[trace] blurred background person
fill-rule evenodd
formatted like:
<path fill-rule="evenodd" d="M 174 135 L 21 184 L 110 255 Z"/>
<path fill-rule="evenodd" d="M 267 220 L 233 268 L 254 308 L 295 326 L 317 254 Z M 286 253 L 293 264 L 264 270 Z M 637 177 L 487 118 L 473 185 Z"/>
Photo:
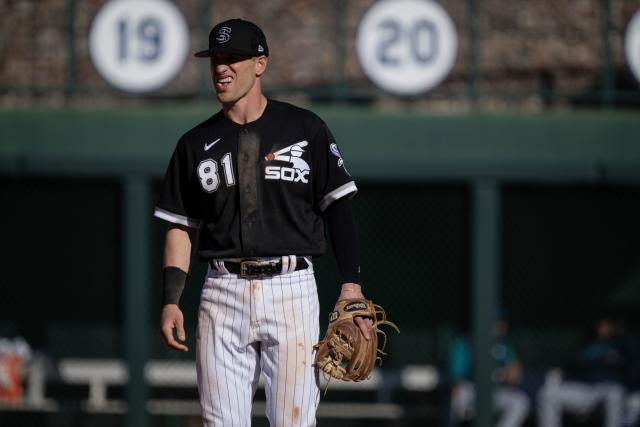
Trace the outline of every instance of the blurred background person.
<path fill-rule="evenodd" d="M 27 365 L 31 359 L 32 353 L 30 346 L 22 337 L 17 337 L 13 339 L 0 338 L 0 402 L 16 404 L 21 402 L 24 396 L 24 389 L 23 385 L 24 379 L 27 374 Z"/>
<path fill-rule="evenodd" d="M 625 403 L 625 387 L 629 382 L 629 368 L 631 361 L 628 347 L 624 339 L 624 323 L 612 313 L 604 312 L 596 318 L 589 338 L 579 349 L 566 368 L 561 383 L 549 382 L 540 390 L 538 402 L 539 406 L 539 422 L 541 427 L 556 427 L 562 425 L 563 412 L 585 415 L 593 413 L 601 404 L 603 409 L 603 425 L 607 427 L 617 427 L 622 426 Z"/>
<path fill-rule="evenodd" d="M 623 421 L 623 427 L 640 426 L 640 414 L 640 334 L 627 333 L 626 323 L 622 323 L 622 338 L 624 343 L 627 356 L 626 372 L 625 377 L 627 392 L 625 403 Z"/>
<path fill-rule="evenodd" d="M 504 316 L 500 315 L 494 322 L 493 333 L 495 340 L 491 353 L 494 364 L 494 368 L 492 372 L 492 380 L 494 384 L 493 395 L 494 410 L 499 413 L 497 427 L 514 427 L 522 425 L 527 418 L 530 408 L 530 401 L 526 393 L 519 388 L 522 381 L 523 369 L 514 349 L 508 341 L 509 326 Z M 473 346 L 468 336 L 464 335 L 454 339 L 450 346 L 448 360 L 448 374 L 452 383 L 450 409 L 450 424 L 454 426 L 459 425 L 461 421 L 471 418 L 474 413 L 474 407 L 476 398 L 475 387 L 470 381 L 472 374 Z"/>

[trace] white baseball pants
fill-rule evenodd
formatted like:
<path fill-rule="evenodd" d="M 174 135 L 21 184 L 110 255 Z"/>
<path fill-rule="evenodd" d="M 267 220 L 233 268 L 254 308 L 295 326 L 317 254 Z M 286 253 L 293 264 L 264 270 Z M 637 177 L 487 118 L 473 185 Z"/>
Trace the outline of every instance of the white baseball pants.
<path fill-rule="evenodd" d="M 516 388 L 508 386 L 495 385 L 493 391 L 493 408 L 501 414 L 496 424 L 497 427 L 519 427 L 525 422 L 530 410 L 530 404 L 528 396 L 522 391 Z M 474 409 L 476 398 L 475 386 L 471 383 L 467 382 L 458 383 L 452 395 L 451 408 L 452 425 L 456 426 L 470 414 Z"/>
<path fill-rule="evenodd" d="M 235 275 L 209 268 L 202 291 L 198 321 L 196 359 L 198 385 L 204 427 L 250 427 L 252 401 L 261 372 L 263 374 L 266 397 L 266 415 L 272 427 L 316 426 L 315 414 L 319 401 L 318 377 L 313 365 L 313 346 L 319 338 L 319 302 L 312 265 L 307 269 L 286 273 L 259 280 L 242 279 Z"/>
<path fill-rule="evenodd" d="M 538 400 L 539 408 L 539 423 L 541 427 L 561 427 L 562 411 L 567 411 L 582 414 L 589 414 L 598 404 L 603 403 L 605 415 L 603 425 L 607 427 L 618 427 L 622 426 L 624 399 L 624 389 L 621 385 L 614 383 L 606 383 L 592 384 L 570 381 L 566 381 L 556 385 L 546 386 L 541 389 Z"/>

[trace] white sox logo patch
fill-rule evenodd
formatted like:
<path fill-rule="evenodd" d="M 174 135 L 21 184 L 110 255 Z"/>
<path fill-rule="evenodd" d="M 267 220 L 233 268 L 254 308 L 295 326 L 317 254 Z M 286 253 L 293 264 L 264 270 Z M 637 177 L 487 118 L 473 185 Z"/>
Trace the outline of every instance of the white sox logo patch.
<path fill-rule="evenodd" d="M 330 143 L 330 150 L 337 158 L 338 156 L 338 161 L 337 163 L 340 168 L 341 165 L 342 167 L 344 163 L 340 152 L 338 148 L 336 143 L 332 143 L 331 145 Z"/>
<path fill-rule="evenodd" d="M 221 44 L 228 42 L 230 40 L 231 28 L 229 27 L 223 27 L 218 30 L 216 38 L 216 41 Z"/>
<path fill-rule="evenodd" d="M 308 141 L 304 140 L 296 143 L 274 152 L 269 153 L 265 158 L 268 162 L 275 161 L 280 161 L 290 163 L 293 167 L 279 166 L 267 166 L 265 169 L 265 179 L 272 180 L 282 180 L 286 181 L 308 183 L 308 176 L 310 168 L 307 162 L 301 158 L 304 152 L 303 148 L 308 145 Z"/>
<path fill-rule="evenodd" d="M 344 165 L 344 162 L 341 154 L 336 143 L 331 143 L 329 147 L 330 150 L 332 154 L 338 158 L 338 159 L 337 163 L 338 167 L 343 167 L 344 171 L 349 175 L 349 173 Z"/>

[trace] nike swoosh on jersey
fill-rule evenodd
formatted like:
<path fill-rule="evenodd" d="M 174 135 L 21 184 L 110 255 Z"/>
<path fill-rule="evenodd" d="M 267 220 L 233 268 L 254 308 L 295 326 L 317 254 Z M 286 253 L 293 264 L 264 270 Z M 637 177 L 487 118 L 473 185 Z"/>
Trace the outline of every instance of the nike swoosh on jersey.
<path fill-rule="evenodd" d="M 218 138 L 218 139 L 210 143 L 205 143 L 204 148 L 205 151 L 207 151 L 212 147 L 218 142 L 222 139 L 220 138 Z"/>

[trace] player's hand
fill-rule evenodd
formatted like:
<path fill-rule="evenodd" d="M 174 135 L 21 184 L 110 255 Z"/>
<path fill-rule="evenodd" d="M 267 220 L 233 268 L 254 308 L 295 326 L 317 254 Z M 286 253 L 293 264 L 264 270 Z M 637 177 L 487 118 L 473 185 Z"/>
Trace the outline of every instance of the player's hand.
<path fill-rule="evenodd" d="M 163 307 L 161 318 L 161 332 L 168 347 L 178 351 L 187 352 L 189 348 L 180 342 L 186 341 L 186 336 L 184 328 L 184 321 L 183 314 L 179 307 L 175 304 L 168 304 Z M 176 330 L 177 340 L 174 336 L 174 329 Z"/>
<path fill-rule="evenodd" d="M 344 283 L 342 286 L 340 295 L 338 301 L 349 299 L 365 299 L 361 289 L 361 285 L 354 283 Z M 368 318 L 360 317 L 355 317 L 354 320 L 361 330 L 363 334 L 368 341 L 371 337 L 373 326 L 373 320 Z"/>

